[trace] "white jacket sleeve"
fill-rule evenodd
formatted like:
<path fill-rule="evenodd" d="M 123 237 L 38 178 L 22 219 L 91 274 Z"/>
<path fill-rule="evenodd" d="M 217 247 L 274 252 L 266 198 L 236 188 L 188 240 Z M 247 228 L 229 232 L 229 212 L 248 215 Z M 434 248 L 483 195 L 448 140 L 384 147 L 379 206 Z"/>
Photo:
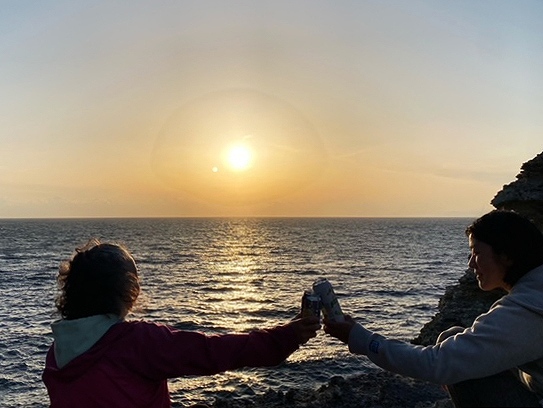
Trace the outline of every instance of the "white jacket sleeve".
<path fill-rule="evenodd" d="M 543 316 L 520 306 L 503 297 L 485 314 L 479 316 L 471 327 L 433 346 L 418 346 L 403 342 L 389 339 L 368 330 L 358 324 L 352 328 L 349 340 L 349 350 L 354 353 L 367 355 L 370 360 L 384 369 L 406 376 L 425 380 L 441 384 L 451 384 L 468 379 L 485 377 L 538 359 L 543 357 Z"/>

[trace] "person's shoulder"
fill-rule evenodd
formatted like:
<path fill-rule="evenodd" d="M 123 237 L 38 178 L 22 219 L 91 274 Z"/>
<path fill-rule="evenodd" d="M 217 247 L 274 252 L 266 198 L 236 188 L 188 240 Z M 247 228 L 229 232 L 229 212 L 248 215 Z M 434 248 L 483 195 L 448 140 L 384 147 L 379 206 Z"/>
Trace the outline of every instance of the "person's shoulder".
<path fill-rule="evenodd" d="M 157 336 L 161 337 L 161 325 L 143 320 L 123 320 L 114 325 L 103 338 L 103 342 L 107 344 L 129 344 L 135 348 L 138 344 L 144 344 L 157 337 Z"/>
<path fill-rule="evenodd" d="M 146 335 L 152 335 L 152 336 L 162 333 L 160 334 L 166 335 L 170 334 L 175 330 L 171 327 L 165 324 L 144 320 L 128 320 L 119 323 L 119 329 L 123 331 L 127 331 L 133 334 Z"/>
<path fill-rule="evenodd" d="M 509 294 L 502 298 L 502 303 L 505 305 L 511 305 L 520 306 L 524 308 L 537 313 L 543 316 L 543 265 L 531 271 L 520 279 L 513 287 Z"/>
<path fill-rule="evenodd" d="M 145 320 L 126 320 L 119 323 L 120 326 L 128 329 L 135 330 L 143 330 L 168 329 L 168 326 L 164 324 Z"/>

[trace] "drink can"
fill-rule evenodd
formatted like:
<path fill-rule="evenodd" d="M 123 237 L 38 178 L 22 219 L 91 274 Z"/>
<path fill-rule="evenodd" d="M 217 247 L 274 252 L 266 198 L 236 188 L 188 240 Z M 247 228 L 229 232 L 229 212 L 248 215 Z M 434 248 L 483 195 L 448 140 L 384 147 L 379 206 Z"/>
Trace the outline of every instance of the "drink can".
<path fill-rule="evenodd" d="M 311 291 L 305 291 L 302 297 L 301 308 L 301 317 L 305 317 L 314 316 L 320 318 L 320 313 L 322 306 L 320 296 Z"/>
<path fill-rule="evenodd" d="M 331 284 L 326 278 L 318 278 L 313 284 L 313 291 L 320 296 L 322 304 L 323 312 L 326 318 L 334 321 L 341 322 L 345 320 L 339 302 Z"/>

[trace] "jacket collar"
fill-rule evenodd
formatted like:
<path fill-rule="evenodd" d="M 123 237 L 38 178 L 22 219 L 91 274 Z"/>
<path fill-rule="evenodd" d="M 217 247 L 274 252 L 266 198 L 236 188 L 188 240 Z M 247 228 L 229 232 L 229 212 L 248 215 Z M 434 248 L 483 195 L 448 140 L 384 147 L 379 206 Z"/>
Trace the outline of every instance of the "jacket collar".
<path fill-rule="evenodd" d="M 54 346 L 55 358 L 58 368 L 62 368 L 72 360 L 87 351 L 115 324 L 122 320 L 116 315 L 109 314 L 107 315 L 97 315 L 79 319 L 67 320 L 63 319 L 53 322 L 51 326 L 54 339 Z"/>

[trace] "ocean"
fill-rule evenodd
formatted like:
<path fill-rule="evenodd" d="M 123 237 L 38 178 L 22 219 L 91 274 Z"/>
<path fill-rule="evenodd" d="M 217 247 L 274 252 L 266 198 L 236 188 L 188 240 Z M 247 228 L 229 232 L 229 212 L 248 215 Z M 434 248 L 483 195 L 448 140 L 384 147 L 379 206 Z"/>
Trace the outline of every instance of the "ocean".
<path fill-rule="evenodd" d="M 59 264 L 72 256 L 76 247 L 82 246 L 91 238 L 126 244 L 138 264 L 142 281 L 142 294 L 130 319 L 146 319 L 186 330 L 197 330 L 212 334 L 249 331 L 285 323 L 298 313 L 302 294 L 317 277 L 326 276 L 334 286 L 343 310 L 371 329 L 384 335 L 407 341 L 411 340 L 436 313 L 439 299 L 447 286 L 455 284 L 466 269 L 469 251 L 464 229 L 473 220 L 465 218 L 172 218 L 150 219 L 56 219 L 0 220 L 0 407 L 47 407 L 48 399 L 41 377 L 45 356 L 52 341 L 50 324 L 55 318 L 56 276 Z M 169 386 L 174 406 L 185 406 L 198 402 L 212 402 L 216 397 L 242 398 L 272 390 L 284 392 L 291 388 L 317 388 L 336 375 L 347 376 L 363 373 L 373 366 L 366 358 L 349 354 L 346 346 L 321 332 L 279 366 L 269 369 L 248 368 L 211 376 L 170 379 Z"/>

